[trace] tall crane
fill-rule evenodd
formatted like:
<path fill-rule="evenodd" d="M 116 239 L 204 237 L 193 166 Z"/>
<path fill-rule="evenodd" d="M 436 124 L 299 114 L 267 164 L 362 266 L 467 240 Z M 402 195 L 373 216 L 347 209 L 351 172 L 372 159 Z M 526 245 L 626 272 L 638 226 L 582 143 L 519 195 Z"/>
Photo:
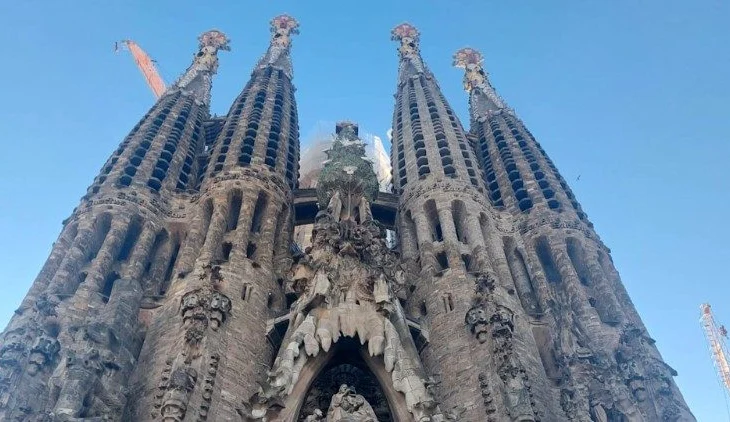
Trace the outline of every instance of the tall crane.
<path fill-rule="evenodd" d="M 138 67 L 143 74 L 149 86 L 157 99 L 165 92 L 166 88 L 165 83 L 159 74 L 155 65 L 155 63 L 149 56 L 138 44 L 131 40 L 123 40 L 115 43 L 115 52 L 126 47 L 126 49 L 130 51 Z"/>
<path fill-rule="evenodd" d="M 700 321 L 704 330 L 706 339 L 707 339 L 714 363 L 720 379 L 725 389 L 725 393 L 730 395 L 730 355 L 726 344 L 727 334 L 726 328 L 722 325 L 718 326 L 712 313 L 710 305 L 706 303 L 701 305 L 701 316 Z"/>

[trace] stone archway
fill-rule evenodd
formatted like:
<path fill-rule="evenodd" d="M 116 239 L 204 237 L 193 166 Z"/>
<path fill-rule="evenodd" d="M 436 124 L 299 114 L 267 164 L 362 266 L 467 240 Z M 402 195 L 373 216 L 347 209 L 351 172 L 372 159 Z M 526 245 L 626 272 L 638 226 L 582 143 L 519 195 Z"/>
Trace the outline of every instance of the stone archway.
<path fill-rule="evenodd" d="M 386 396 L 377 379 L 359 353 L 359 344 L 350 338 L 343 341 L 342 346 L 324 367 L 311 384 L 306 394 L 297 421 L 304 421 L 305 417 L 318 409 L 326 413 L 333 395 L 337 393 L 339 387 L 343 384 L 350 386 L 370 404 L 375 412 L 379 422 L 393 422 L 391 411 Z"/>
<path fill-rule="evenodd" d="M 390 374 L 385 368 L 382 357 L 370 357 L 366 346 L 360 345 L 360 341 L 356 338 L 343 338 L 326 353 L 321 353 L 315 357 L 309 359 L 303 368 L 293 389 L 284 402 L 284 407 L 277 417 L 276 421 L 301 421 L 318 407 L 326 415 L 331 396 L 324 396 L 329 393 L 331 383 L 335 385 L 335 392 L 341 383 L 349 383 L 354 375 L 365 374 L 367 378 L 355 384 L 358 393 L 363 395 L 374 408 L 380 422 L 411 422 L 413 417 L 407 409 L 404 395 L 393 388 Z M 318 394 L 314 389 L 321 389 Z M 379 419 L 385 414 L 387 418 Z"/>

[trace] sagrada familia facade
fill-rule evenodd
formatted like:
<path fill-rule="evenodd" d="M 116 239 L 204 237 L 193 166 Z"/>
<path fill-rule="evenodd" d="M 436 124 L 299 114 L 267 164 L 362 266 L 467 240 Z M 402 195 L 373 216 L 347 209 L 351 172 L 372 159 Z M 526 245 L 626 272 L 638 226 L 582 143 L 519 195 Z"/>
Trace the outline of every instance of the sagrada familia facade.
<path fill-rule="evenodd" d="M 478 52 L 467 47 L 456 52 L 453 65 L 464 69 L 470 109 L 470 130 L 465 130 L 419 53 L 419 31 L 405 22 L 392 30 L 400 58 L 392 125 L 392 192 L 381 192 L 354 122 L 338 123 L 315 189 L 298 189 L 299 135 L 290 48 L 298 21 L 284 14 L 272 19 L 271 44 L 225 117 L 212 118 L 209 113 L 211 83 L 218 66 L 217 53 L 229 49 L 227 36 L 216 30 L 203 33 L 193 63 L 119 144 L 66 222 L 46 263 L 0 338 L 0 420 L 7 421 L 524 421 L 694 421 L 674 381 L 675 371 L 664 362 L 635 309 L 604 246 L 565 181 L 528 129 L 491 86 Z M 291 243 L 294 227 L 313 223 L 312 244 L 302 249 Z M 386 228 L 398 234 L 395 248 L 384 240 Z"/>

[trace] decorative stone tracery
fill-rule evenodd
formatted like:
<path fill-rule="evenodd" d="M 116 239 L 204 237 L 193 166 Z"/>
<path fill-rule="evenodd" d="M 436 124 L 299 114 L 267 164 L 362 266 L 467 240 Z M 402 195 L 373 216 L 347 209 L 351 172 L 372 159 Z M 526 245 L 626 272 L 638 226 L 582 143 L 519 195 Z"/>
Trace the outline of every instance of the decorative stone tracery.
<path fill-rule="evenodd" d="M 480 344 L 490 341 L 497 373 L 503 385 L 503 401 L 512 420 L 517 421 L 536 421 L 535 406 L 531 385 L 524 366 L 519 360 L 515 351 L 513 341 L 514 325 L 514 312 L 507 307 L 498 303 L 498 296 L 494 294 L 496 286 L 494 278 L 486 274 L 479 274 L 476 279 L 475 292 L 472 306 L 465 317 L 465 321 Z M 489 384 L 485 375 L 480 378 L 484 395 L 489 396 L 488 392 Z"/>

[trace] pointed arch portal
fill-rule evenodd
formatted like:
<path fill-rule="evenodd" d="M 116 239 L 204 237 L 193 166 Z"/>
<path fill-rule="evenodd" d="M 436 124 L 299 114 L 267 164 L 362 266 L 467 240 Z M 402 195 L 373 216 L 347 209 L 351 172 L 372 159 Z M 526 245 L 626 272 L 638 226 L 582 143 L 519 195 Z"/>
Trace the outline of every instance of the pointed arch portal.
<path fill-rule="evenodd" d="M 356 392 L 364 397 L 373 408 L 380 422 L 405 422 L 413 419 L 407 409 L 404 395 L 393 388 L 390 373 L 386 371 L 382 356 L 372 357 L 367 353 L 367 346 L 362 346 L 357 338 L 346 337 L 341 339 L 326 353 L 321 353 L 314 358 L 310 358 L 302 370 L 298 380 L 285 402 L 285 406 L 278 420 L 285 421 L 302 421 L 318 407 L 326 415 L 332 397 L 343 383 L 355 387 Z"/>

